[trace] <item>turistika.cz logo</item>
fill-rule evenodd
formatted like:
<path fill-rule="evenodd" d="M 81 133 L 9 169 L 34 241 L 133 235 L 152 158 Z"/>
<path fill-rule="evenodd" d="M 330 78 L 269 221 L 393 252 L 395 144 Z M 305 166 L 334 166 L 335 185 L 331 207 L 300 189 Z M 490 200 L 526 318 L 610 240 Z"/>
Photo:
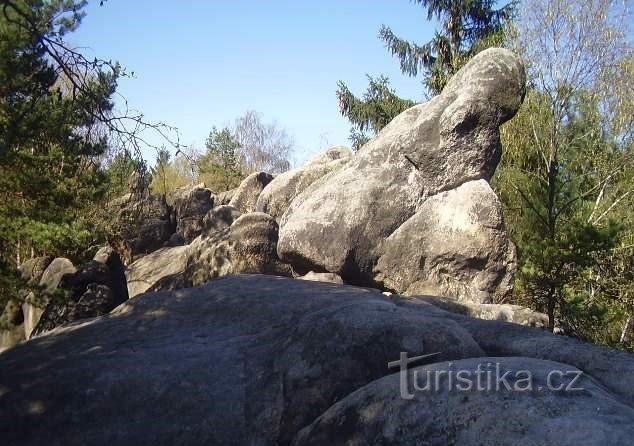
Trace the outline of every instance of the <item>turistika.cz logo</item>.
<path fill-rule="evenodd" d="M 488 361 L 479 363 L 474 369 L 453 369 L 455 363 L 449 362 L 441 369 L 436 369 L 432 365 L 422 368 L 411 368 L 415 362 L 419 364 L 422 360 L 437 356 L 440 352 L 411 357 L 405 352 L 401 352 L 399 360 L 387 363 L 389 368 L 399 368 L 399 381 L 400 396 L 404 399 L 414 399 L 414 392 L 427 392 L 452 391 L 469 392 L 473 391 L 488 392 L 506 391 L 521 392 L 529 392 L 546 388 L 551 391 L 566 392 L 581 391 L 585 389 L 578 386 L 579 380 L 584 373 L 579 370 L 552 370 L 548 372 L 545 382 L 545 386 L 540 385 L 536 386 L 533 374 L 530 370 L 503 370 L 501 363 Z"/>

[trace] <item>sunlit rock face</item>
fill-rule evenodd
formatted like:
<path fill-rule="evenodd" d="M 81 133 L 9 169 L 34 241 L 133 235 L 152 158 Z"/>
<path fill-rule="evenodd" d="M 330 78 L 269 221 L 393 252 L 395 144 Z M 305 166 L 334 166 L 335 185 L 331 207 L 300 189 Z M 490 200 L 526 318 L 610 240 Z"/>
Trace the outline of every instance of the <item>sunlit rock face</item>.
<path fill-rule="evenodd" d="M 495 48 L 481 52 L 453 77 L 441 94 L 428 102 L 412 107 L 398 116 L 341 168 L 317 180 L 294 199 L 280 221 L 279 257 L 299 271 L 326 271 L 339 274 L 345 282 L 365 285 L 388 284 L 397 292 L 406 292 L 412 283 L 386 279 L 388 259 L 396 254 L 390 251 L 400 244 L 386 242 L 391 235 L 419 213 L 431 207 L 430 200 L 438 200 L 441 194 L 456 190 L 460 201 L 476 200 L 491 193 L 487 185 L 480 186 L 474 196 L 465 196 L 465 188 L 458 190 L 464 183 L 490 180 L 501 156 L 499 125 L 514 116 L 522 101 L 525 91 L 525 72 L 521 59 L 509 50 Z M 438 294 L 450 295 L 456 292 L 455 282 L 466 278 L 467 284 L 460 296 L 468 300 L 487 302 L 501 299 L 509 293 L 514 263 L 513 247 L 506 238 L 503 227 L 499 226 L 499 235 L 506 240 L 496 244 L 504 251 L 497 253 L 498 261 L 481 262 L 481 252 L 477 252 L 475 260 L 460 259 L 472 272 L 461 269 L 457 275 L 455 267 L 437 267 L 444 275 L 426 280 L 425 290 Z M 486 226 L 489 216 L 483 216 L 481 222 L 470 214 L 456 215 L 451 216 L 469 222 L 471 226 Z M 434 257 L 421 246 L 415 254 L 420 258 Z M 417 222 L 410 222 L 401 232 L 401 238 L 406 230 L 418 231 Z M 380 269 L 374 270 L 382 256 L 388 256 Z M 457 259 L 462 253 L 449 252 L 449 259 Z M 422 269 L 411 263 L 407 268 Z M 453 224 L 444 221 L 445 230 Z M 478 276 L 485 269 L 487 278 Z M 410 271 L 412 278 L 421 272 Z M 499 214 L 499 203 L 493 213 Z"/>
<path fill-rule="evenodd" d="M 303 166 L 278 175 L 261 191 L 256 204 L 256 210 L 267 213 L 279 221 L 288 208 L 293 199 L 305 190 L 314 182 L 325 175 L 342 167 L 351 159 L 352 153 L 350 149 L 344 146 L 334 146 L 311 160 Z"/>

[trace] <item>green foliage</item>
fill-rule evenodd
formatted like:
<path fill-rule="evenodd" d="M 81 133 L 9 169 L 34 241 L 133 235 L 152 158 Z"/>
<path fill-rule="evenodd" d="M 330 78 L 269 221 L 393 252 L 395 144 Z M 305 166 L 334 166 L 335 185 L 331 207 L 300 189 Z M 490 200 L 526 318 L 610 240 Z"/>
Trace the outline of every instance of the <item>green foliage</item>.
<path fill-rule="evenodd" d="M 634 212 L 634 185 L 632 98 L 632 53 L 626 25 L 627 13 L 619 2 L 608 0 L 536 0 L 524 3 L 516 24 L 513 47 L 521 53 L 526 63 L 530 89 L 519 114 L 503 128 L 502 139 L 505 149 L 493 183 L 504 204 L 506 224 L 518 248 L 520 265 L 514 296 L 517 302 L 547 312 L 552 326 L 557 322 L 566 332 L 587 339 L 621 348 L 634 349 L 632 335 L 634 309 L 632 271 Z"/>
<path fill-rule="evenodd" d="M 141 157 L 134 156 L 125 150 L 116 154 L 106 165 L 105 171 L 108 181 L 108 198 L 113 199 L 122 196 L 131 191 L 131 182 L 136 175 L 140 176 L 144 187 L 149 186 L 149 181 L 150 177 L 146 163 Z"/>
<path fill-rule="evenodd" d="M 215 192 L 221 192 L 238 186 L 242 179 L 248 174 L 259 171 L 275 174 L 287 171 L 291 165 L 290 158 L 294 145 L 293 139 L 288 135 L 286 131 L 275 122 L 264 123 L 261 114 L 251 110 L 235 119 L 234 123 L 219 130 L 214 125 L 206 141 L 206 151 L 199 157 L 191 157 L 192 165 L 196 165 L 198 181 L 202 181 Z"/>
<path fill-rule="evenodd" d="M 511 18 L 515 4 L 515 0 L 500 9 L 494 9 L 495 0 L 464 0 L 451 2 L 436 0 L 414 0 L 427 9 L 427 20 L 438 19 L 441 24 L 441 30 L 437 32 L 432 40 L 421 45 L 398 38 L 390 28 L 384 25 L 380 29 L 379 36 L 385 43 L 390 52 L 399 58 L 401 70 L 405 75 L 412 76 L 423 75 L 424 84 L 431 95 L 439 94 L 453 74 L 457 71 L 474 55 L 487 48 L 501 45 L 505 38 L 505 29 Z M 351 121 L 352 126 L 350 139 L 355 150 L 359 148 L 400 113 L 416 103 L 412 100 L 399 98 L 389 84 L 389 79 L 384 76 L 373 78 L 368 76 L 369 86 L 363 98 L 354 97 L 344 82 L 339 80 L 337 94 L 340 112 Z"/>
<path fill-rule="evenodd" d="M 206 141 L 206 152 L 198 159 L 197 163 L 199 171 L 199 178 L 208 187 L 217 193 L 237 187 L 244 176 L 240 164 L 239 150 L 241 146 L 240 142 L 235 138 L 229 128 L 226 127 L 221 130 L 213 127 Z"/>
<path fill-rule="evenodd" d="M 0 203 L 0 274 L 3 278 L 0 301 L 14 296 L 14 281 L 16 264 L 27 256 L 44 254 L 63 255 L 78 259 L 86 255 L 85 249 L 102 237 L 92 229 L 93 209 L 106 193 L 106 177 L 99 167 L 97 157 L 103 154 L 107 146 L 106 138 L 96 131 L 99 116 L 112 108 L 110 97 L 116 89 L 117 71 L 97 72 L 79 92 L 67 83 L 67 73 L 62 70 L 46 42 L 61 42 L 64 35 L 80 26 L 85 1 L 3 0 L 0 18 Z"/>
<path fill-rule="evenodd" d="M 607 342 L 607 338 L 598 335 L 606 330 L 598 327 L 608 323 L 606 318 L 613 307 L 615 296 L 623 294 L 626 283 L 622 283 L 624 257 L 617 261 L 619 246 L 623 246 L 627 219 L 617 213 L 603 213 L 623 195 L 624 179 L 633 172 L 625 155 L 628 150 L 617 137 L 606 132 L 601 122 L 598 103 L 592 95 L 580 94 L 570 105 L 558 135 L 553 137 L 554 115 L 550 110 L 548 96 L 532 89 L 518 115 L 503 128 L 502 135 L 505 151 L 492 183 L 504 204 L 506 225 L 518 249 L 520 265 L 516 280 L 515 297 L 517 302 L 549 314 L 552 325 L 557 317 L 561 326 L 571 333 L 596 341 Z M 606 279 L 620 283 L 607 284 Z"/>
<path fill-rule="evenodd" d="M 342 115 L 346 116 L 354 125 L 351 130 L 351 138 L 353 149 L 357 150 L 370 139 L 370 134 L 375 134 L 390 122 L 394 117 L 415 104 L 414 100 L 400 99 L 389 85 L 389 79 L 383 75 L 376 78 L 367 75 L 369 83 L 368 88 L 362 99 L 356 98 L 343 82 L 339 81 L 337 94 Z"/>
<path fill-rule="evenodd" d="M 402 72 L 409 76 L 416 76 L 420 73 L 424 72 L 424 82 L 429 92 L 434 95 L 440 93 L 452 75 L 456 72 L 472 57 L 480 51 L 501 41 L 506 23 L 511 19 L 515 2 L 510 3 L 499 9 L 494 9 L 496 2 L 492 0 L 466 0 L 449 2 L 442 0 L 414 0 L 427 9 L 427 20 L 440 20 L 441 27 L 432 40 L 421 45 L 401 39 L 394 34 L 390 28 L 384 25 L 380 30 L 379 35 L 391 53 L 399 58 Z"/>
<path fill-rule="evenodd" d="M 162 195 L 166 197 L 170 197 L 176 189 L 193 184 L 196 178 L 196 173 L 193 166 L 194 160 L 186 154 L 182 153 L 172 158 L 170 153 L 165 147 L 158 150 L 154 167 L 152 169 L 152 179 L 150 187 L 153 192 Z"/>

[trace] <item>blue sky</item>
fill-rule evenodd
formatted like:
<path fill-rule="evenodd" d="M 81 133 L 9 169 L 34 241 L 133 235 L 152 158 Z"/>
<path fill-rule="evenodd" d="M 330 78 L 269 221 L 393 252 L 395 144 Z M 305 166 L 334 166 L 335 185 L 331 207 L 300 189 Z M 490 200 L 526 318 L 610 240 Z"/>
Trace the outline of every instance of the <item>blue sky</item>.
<path fill-rule="evenodd" d="M 406 0 L 323 0 L 319 1 L 199 0 L 108 0 L 102 8 L 98 1 L 92 0 L 86 10 L 87 16 L 77 32 L 68 37 L 71 43 L 85 48 L 87 54 L 118 61 L 135 74 L 136 79 L 122 79 L 119 89 L 131 106 L 145 113 L 149 119 L 162 121 L 180 128 L 181 143 L 202 148 L 212 125 L 223 126 L 250 109 L 260 112 L 266 122 L 275 121 L 292 135 L 296 144 L 295 163 L 301 163 L 329 145 L 348 144 L 349 123 L 339 114 L 335 95 L 337 80 L 344 80 L 355 94 L 362 94 L 367 85 L 366 75 L 387 74 L 398 94 L 420 101 L 424 94 L 420 80 L 401 75 L 397 59 L 391 56 L 377 36 L 381 24 L 390 25 L 397 35 L 420 42 L 429 40 L 435 30 L 427 21 L 425 9 Z M 148 151 L 145 158 L 153 158 L 154 154 Z"/>

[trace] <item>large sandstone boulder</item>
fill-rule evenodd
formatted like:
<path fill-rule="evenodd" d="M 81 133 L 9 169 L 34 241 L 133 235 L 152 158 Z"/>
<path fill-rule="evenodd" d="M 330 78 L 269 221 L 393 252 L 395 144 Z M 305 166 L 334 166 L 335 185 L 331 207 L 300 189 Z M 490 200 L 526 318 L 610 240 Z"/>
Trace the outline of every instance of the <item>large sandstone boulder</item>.
<path fill-rule="evenodd" d="M 389 299 L 376 290 L 262 275 L 225 277 L 201 287 L 144 295 L 128 301 L 105 317 L 73 323 L 0 354 L 0 431 L 5 444 L 35 445 L 46 444 L 224 444 L 228 445 L 327 444 L 511 444 L 582 444 L 587 445 L 628 444 L 634 423 L 634 356 L 540 331 L 501 322 L 477 320 L 444 311 L 414 297 Z M 401 401 L 398 370 L 387 364 L 400 359 L 402 351 L 411 357 L 439 352 L 410 366 L 428 370 L 476 373 L 478 365 L 498 364 L 501 372 L 527 370 L 532 374 L 533 392 L 458 391 L 414 392 L 414 399 Z M 545 377 L 552 372 L 575 373 L 577 368 L 585 373 L 575 384 L 585 390 L 570 392 L 551 390 Z M 439 380 L 448 383 L 447 372 Z"/>
<path fill-rule="evenodd" d="M 480 319 L 510 322 L 521 325 L 544 329 L 548 329 L 548 315 L 538 312 L 522 306 L 510 304 L 486 304 L 470 302 L 462 302 L 451 298 L 439 296 L 415 296 L 415 298 L 432 304 L 447 311 L 456 313 Z"/>
<path fill-rule="evenodd" d="M 403 392 L 403 374 L 394 374 L 373 382 L 333 405 L 330 409 L 296 437 L 293 445 L 381 445 L 408 446 L 413 444 L 448 445 L 469 445 L 492 444 L 498 446 L 569 445 L 625 445 L 630 443 L 634 435 L 634 424 L 627 421 L 634 419 L 634 408 L 608 395 L 601 385 L 574 367 L 560 363 L 528 358 L 473 358 L 452 362 L 444 362 L 416 368 L 408 372 L 409 387 Z M 565 392 L 573 376 L 581 375 L 572 385 L 576 390 Z M 495 376 L 504 376 L 509 379 L 498 382 Z M 552 379 L 553 370 L 563 374 Z M 465 381 L 457 381 L 457 376 L 462 377 Z M 486 386 L 486 378 L 493 384 Z"/>
<path fill-rule="evenodd" d="M 130 299 L 131 298 L 146 292 L 158 282 L 168 277 L 180 274 L 186 269 L 188 259 L 189 245 L 181 246 L 161 248 L 137 260 L 128 266 L 126 270 L 127 288 Z"/>
<path fill-rule="evenodd" d="M 291 275 L 290 268 L 279 261 L 277 255 L 278 225 L 272 217 L 264 213 L 254 212 L 242 215 L 233 222 L 230 226 L 213 231 L 198 238 L 190 245 L 186 269 L 183 273 L 158 283 L 154 286 L 153 290 L 173 289 L 204 284 L 218 277 L 234 274 L 249 273 L 256 273 L 287 276 Z"/>
<path fill-rule="evenodd" d="M 293 199 L 307 188 L 313 182 L 327 174 L 338 169 L 349 161 L 352 155 L 350 149 L 344 146 L 335 146 L 311 160 L 305 165 L 299 168 L 288 171 L 278 175 L 263 189 L 259 196 L 255 207 L 256 211 L 267 213 L 279 221 Z"/>
<path fill-rule="evenodd" d="M 103 315 L 107 313 L 128 299 L 128 295 L 123 264 L 118 254 L 110 247 L 104 247 L 97 252 L 93 260 L 76 267 L 67 259 L 55 259 L 45 271 L 39 285 L 45 288 L 39 292 L 32 292 L 23 306 L 23 312 L 25 323 L 25 337 L 28 338 L 76 320 Z"/>
<path fill-rule="evenodd" d="M 34 334 L 42 316 L 49 305 L 51 297 L 58 288 L 64 277 L 69 276 L 78 272 L 76 268 L 69 259 L 63 258 L 55 258 L 44 271 L 39 282 L 39 287 L 41 287 L 41 292 L 33 292 L 29 294 L 22 305 L 22 310 L 24 318 L 24 324 L 25 338 L 28 339 Z"/>
<path fill-rule="evenodd" d="M 256 273 L 287 276 L 291 275 L 290 267 L 280 262 L 277 255 L 278 225 L 272 217 L 263 213 L 253 212 L 239 216 L 229 225 L 225 225 L 237 215 L 234 207 L 222 206 L 210 212 L 213 216 L 214 225 L 190 244 L 185 246 L 172 248 L 163 248 L 136 261 L 127 269 L 128 288 L 131 297 L 149 291 L 174 290 L 204 284 L 218 277 L 234 274 L 247 273 Z"/>
<path fill-rule="evenodd" d="M 416 213 L 387 238 L 382 248 L 383 253 L 374 269 L 375 280 L 388 289 L 400 291 L 405 294 L 424 294 L 450 296 L 459 300 L 483 303 L 500 302 L 510 297 L 515 269 L 515 249 L 504 228 L 501 203 L 487 182 L 483 180 L 466 182 L 455 189 L 432 196 L 424 202 Z"/>
<path fill-rule="evenodd" d="M 232 206 L 228 205 L 220 205 L 209 211 L 205 216 L 203 220 L 204 230 L 205 233 L 211 233 L 230 227 L 233 222 L 243 214 L 240 211 Z"/>
<path fill-rule="evenodd" d="M 128 264 L 142 256 L 154 251 L 163 246 L 176 231 L 176 223 L 169 205 L 163 196 L 152 194 L 146 192 L 138 194 L 130 194 L 113 201 L 110 205 L 116 215 L 115 219 L 114 228 L 117 232 L 114 248 L 122 255 Z"/>
<path fill-rule="evenodd" d="M 204 187 L 204 183 L 199 185 L 185 187 L 177 190 L 170 199 L 170 202 L 176 223 L 176 233 L 182 238 L 185 243 L 189 243 L 204 231 L 204 226 L 203 219 L 214 206 L 214 196 L 211 190 Z"/>
<path fill-rule="evenodd" d="M 270 174 L 263 172 L 254 172 L 244 179 L 232 195 L 229 204 L 243 213 L 254 212 L 258 198 L 263 189 L 270 183 L 273 178 Z"/>
<path fill-rule="evenodd" d="M 525 90 L 524 66 L 518 56 L 505 49 L 489 49 L 477 55 L 452 78 L 441 94 L 426 103 L 414 106 L 398 116 L 341 168 L 317 180 L 295 198 L 281 220 L 278 252 L 282 260 L 290 263 L 299 271 L 327 271 L 339 274 L 346 282 L 367 285 L 376 285 L 373 270 L 382 254 L 385 240 L 423 207 L 426 201 L 443 192 L 452 190 L 470 181 L 489 180 L 493 174 L 501 155 L 499 126 L 514 115 L 521 104 Z M 477 300 L 493 300 L 488 296 L 478 296 Z M 504 270 L 500 265 L 494 265 L 495 270 Z M 402 292 L 407 290 L 396 287 L 395 291 Z M 501 253 L 502 258 L 507 259 L 507 253 Z"/>

